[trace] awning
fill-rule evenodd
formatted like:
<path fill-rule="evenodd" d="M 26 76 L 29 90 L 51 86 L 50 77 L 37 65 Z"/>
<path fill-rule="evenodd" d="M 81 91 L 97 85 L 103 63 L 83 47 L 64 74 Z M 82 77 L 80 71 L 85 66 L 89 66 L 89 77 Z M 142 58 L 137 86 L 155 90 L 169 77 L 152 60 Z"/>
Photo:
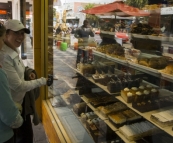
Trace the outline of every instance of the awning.
<path fill-rule="evenodd" d="M 140 10 L 137 8 L 130 6 L 129 6 L 125 4 L 121 1 L 118 1 L 104 5 L 99 6 L 89 9 L 81 11 L 82 12 L 88 14 L 103 15 L 114 15 L 116 14 L 118 16 L 149 16 L 149 12 L 143 11 L 145 10 Z"/>

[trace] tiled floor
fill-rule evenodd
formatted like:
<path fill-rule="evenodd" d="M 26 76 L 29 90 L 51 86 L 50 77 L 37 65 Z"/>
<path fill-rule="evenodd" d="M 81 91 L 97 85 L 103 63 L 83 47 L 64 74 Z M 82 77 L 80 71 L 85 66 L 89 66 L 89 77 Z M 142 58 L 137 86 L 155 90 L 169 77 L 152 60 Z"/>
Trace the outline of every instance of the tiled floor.
<path fill-rule="evenodd" d="M 39 125 L 35 126 L 33 125 L 34 139 L 34 143 L 49 143 L 47 136 L 46 136 L 44 128 L 42 124 L 40 123 Z"/>
<path fill-rule="evenodd" d="M 47 137 L 43 126 L 41 122 L 39 125 L 35 126 L 33 124 L 34 139 L 34 143 L 49 143 L 48 139 Z M 27 37 L 26 38 L 27 44 L 26 42 L 27 48 L 27 60 L 24 60 L 24 63 L 28 65 L 26 66 L 33 67 L 33 50 L 30 43 L 30 39 L 31 38 Z"/>

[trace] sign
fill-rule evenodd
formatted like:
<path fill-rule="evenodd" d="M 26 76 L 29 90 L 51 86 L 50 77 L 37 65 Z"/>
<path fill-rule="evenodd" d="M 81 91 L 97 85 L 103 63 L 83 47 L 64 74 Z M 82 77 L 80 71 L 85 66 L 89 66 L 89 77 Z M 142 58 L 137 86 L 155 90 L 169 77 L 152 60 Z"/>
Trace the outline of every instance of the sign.
<path fill-rule="evenodd" d="M 161 8 L 161 15 L 169 15 L 173 14 L 173 7 L 167 7 L 165 8 Z"/>
<path fill-rule="evenodd" d="M 0 14 L 7 14 L 7 11 L 5 10 L 0 10 Z"/>

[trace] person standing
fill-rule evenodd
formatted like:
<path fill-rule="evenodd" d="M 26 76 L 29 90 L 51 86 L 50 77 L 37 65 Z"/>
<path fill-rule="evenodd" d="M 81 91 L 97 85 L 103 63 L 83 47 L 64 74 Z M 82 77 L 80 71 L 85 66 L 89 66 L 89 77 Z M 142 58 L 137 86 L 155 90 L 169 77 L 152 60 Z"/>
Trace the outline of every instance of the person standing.
<path fill-rule="evenodd" d="M 89 24 L 88 20 L 84 20 L 83 25 L 81 27 L 77 28 L 74 35 L 76 39 L 77 38 L 78 39 L 78 43 L 80 43 L 86 45 L 87 45 L 89 36 L 92 37 L 94 37 L 94 34 L 90 25 Z"/>
<path fill-rule="evenodd" d="M 33 72 L 30 73 L 29 78 L 32 80 L 26 81 L 24 75 L 26 67 L 24 65 L 22 60 L 19 56 L 19 51 L 18 47 L 20 47 L 25 37 L 25 33 L 28 34 L 30 33 L 30 30 L 24 27 L 24 25 L 18 20 L 13 19 L 15 20 L 9 20 L 4 24 L 6 28 L 6 35 L 4 39 L 4 43 L 3 50 L 6 55 L 2 66 L 5 71 L 7 74 L 13 100 L 19 104 L 23 107 L 22 115 L 24 119 L 24 123 L 22 125 L 19 129 L 15 130 L 16 143 L 33 143 L 33 133 L 31 119 L 29 113 L 27 116 L 23 116 L 23 111 L 24 113 L 25 106 L 23 103 L 25 96 L 26 92 L 27 92 L 36 88 L 47 84 L 48 86 L 52 84 L 53 83 L 53 79 L 47 79 L 43 77 L 36 79 L 36 74 Z"/>
<path fill-rule="evenodd" d="M 17 108 L 13 100 L 12 99 L 10 91 L 9 84 L 7 79 L 7 75 L 6 74 L 2 68 L 1 63 L 3 63 L 4 55 L 2 52 L 0 55 L 0 92 L 1 90 L 0 97 L 0 143 L 14 143 L 14 137 L 13 128 L 17 128 L 21 126 L 23 122 L 23 120 L 18 109 Z M 5 37 L 6 30 L 4 26 L 0 23 L 0 50 L 1 50 L 4 43 L 3 41 Z"/>
<path fill-rule="evenodd" d="M 33 23 L 30 23 L 30 28 L 29 26 L 30 32 L 30 37 L 32 49 L 33 47 Z"/>

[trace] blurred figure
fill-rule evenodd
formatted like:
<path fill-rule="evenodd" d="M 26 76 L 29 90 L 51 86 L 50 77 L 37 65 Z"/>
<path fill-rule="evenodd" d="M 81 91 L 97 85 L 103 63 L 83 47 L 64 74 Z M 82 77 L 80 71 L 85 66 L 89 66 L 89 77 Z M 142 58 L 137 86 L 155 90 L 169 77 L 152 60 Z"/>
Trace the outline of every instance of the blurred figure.
<path fill-rule="evenodd" d="M 78 40 L 78 42 L 87 43 L 88 43 L 88 40 L 89 36 L 92 37 L 94 37 L 94 34 L 90 25 L 89 24 L 88 20 L 84 20 L 83 25 L 80 27 L 76 29 L 74 37 L 75 36 Z"/>

